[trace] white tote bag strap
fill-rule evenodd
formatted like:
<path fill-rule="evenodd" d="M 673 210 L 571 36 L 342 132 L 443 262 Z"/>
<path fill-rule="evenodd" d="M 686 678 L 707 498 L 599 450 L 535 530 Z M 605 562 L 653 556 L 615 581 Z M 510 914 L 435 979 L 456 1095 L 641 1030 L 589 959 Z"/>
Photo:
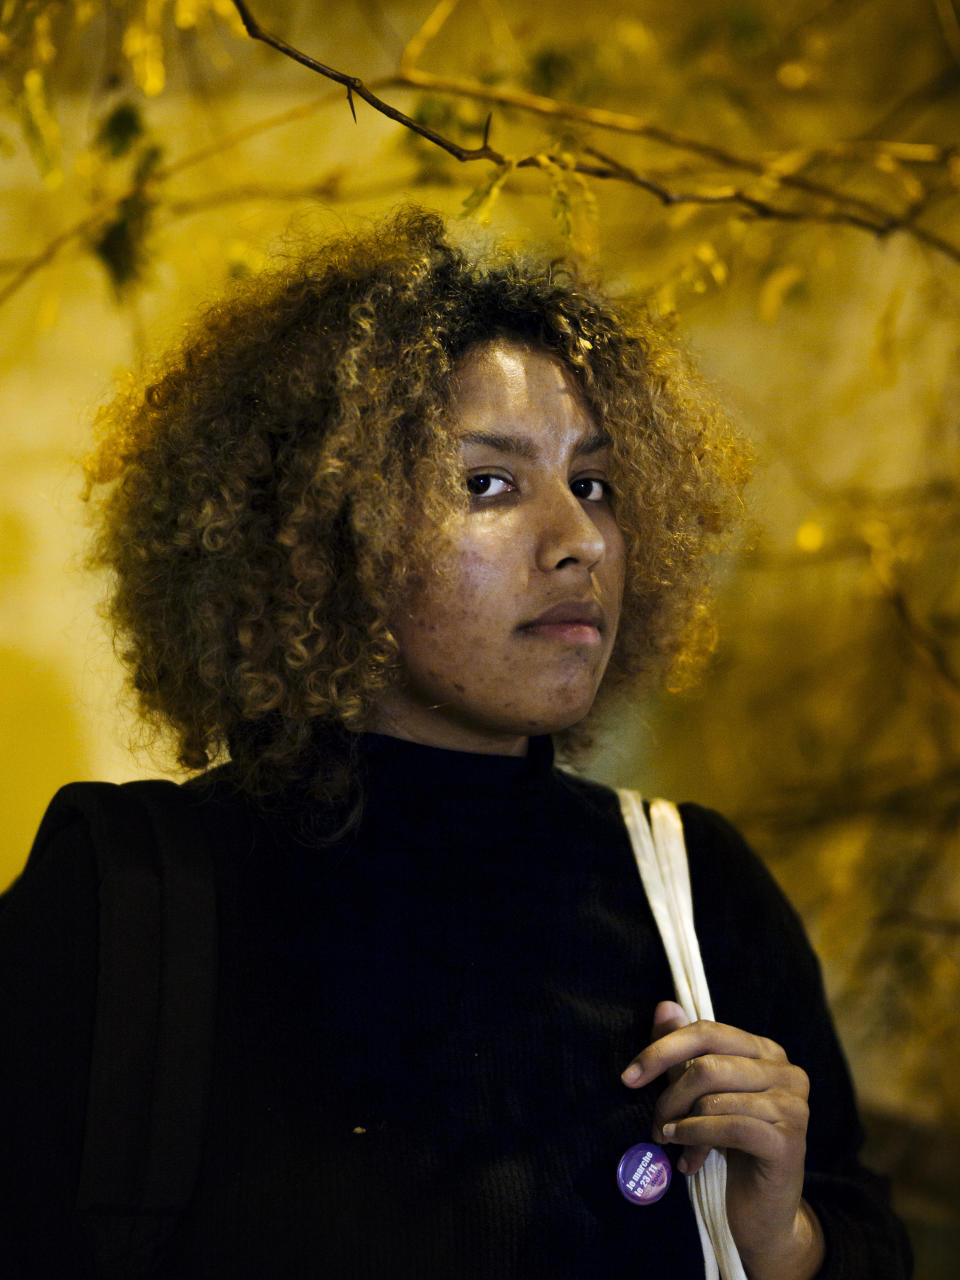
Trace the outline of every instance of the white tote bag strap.
<path fill-rule="evenodd" d="M 662 799 L 651 802 L 649 823 L 639 794 L 629 790 L 618 790 L 618 796 L 642 881 L 665 949 L 674 984 L 676 1000 L 691 1021 L 713 1019 L 714 1015 L 693 918 L 692 898 L 682 822 L 675 805 Z M 711 1150 L 702 1168 L 687 1180 L 703 1250 L 706 1280 L 746 1280 L 746 1275 L 731 1233 L 726 1214 L 726 1157 L 721 1151 Z"/>

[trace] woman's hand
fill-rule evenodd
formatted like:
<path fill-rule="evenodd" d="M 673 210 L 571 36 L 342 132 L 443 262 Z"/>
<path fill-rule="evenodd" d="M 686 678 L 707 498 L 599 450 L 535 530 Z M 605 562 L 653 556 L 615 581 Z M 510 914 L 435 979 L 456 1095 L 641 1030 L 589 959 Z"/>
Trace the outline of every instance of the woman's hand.
<path fill-rule="evenodd" d="M 655 1106 L 653 1140 L 684 1145 L 685 1150 L 676 1167 L 689 1175 L 700 1169 L 711 1147 L 727 1151 L 727 1213 L 733 1235 L 750 1280 L 811 1280 L 822 1264 L 824 1252 L 822 1231 L 815 1215 L 802 1199 L 809 1083 L 804 1071 L 790 1063 L 783 1049 L 772 1041 L 720 1023 L 704 1021 L 689 1023 L 680 1005 L 665 1000 L 656 1008 L 651 1042 L 622 1073 L 628 1087 L 641 1087 L 667 1073 L 670 1082 Z"/>

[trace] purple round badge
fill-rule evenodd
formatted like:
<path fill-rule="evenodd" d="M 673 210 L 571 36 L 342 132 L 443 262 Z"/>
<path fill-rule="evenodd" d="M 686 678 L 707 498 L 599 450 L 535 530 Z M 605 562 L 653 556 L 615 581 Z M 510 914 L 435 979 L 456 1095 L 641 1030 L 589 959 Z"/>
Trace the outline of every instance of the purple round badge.
<path fill-rule="evenodd" d="M 629 1148 L 620 1161 L 617 1172 L 617 1178 L 619 1189 L 626 1199 L 633 1204 L 646 1205 L 657 1203 L 665 1194 L 672 1178 L 672 1169 L 668 1158 L 660 1147 L 651 1143 L 640 1143 Z"/>

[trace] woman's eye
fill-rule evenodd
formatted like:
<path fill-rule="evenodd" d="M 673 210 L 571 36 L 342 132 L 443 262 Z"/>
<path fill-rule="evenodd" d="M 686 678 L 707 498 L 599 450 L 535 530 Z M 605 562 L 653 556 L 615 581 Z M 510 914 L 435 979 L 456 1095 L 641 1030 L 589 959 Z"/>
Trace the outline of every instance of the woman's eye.
<path fill-rule="evenodd" d="M 610 488 L 607 481 L 593 477 L 584 477 L 574 480 L 571 484 L 571 490 L 579 499 L 587 501 L 601 501 L 609 496 Z"/>
<path fill-rule="evenodd" d="M 490 474 L 477 474 L 468 477 L 466 483 L 469 494 L 476 497 L 485 496 L 499 496 L 510 491 L 513 487 L 510 481 L 502 477 Z"/>

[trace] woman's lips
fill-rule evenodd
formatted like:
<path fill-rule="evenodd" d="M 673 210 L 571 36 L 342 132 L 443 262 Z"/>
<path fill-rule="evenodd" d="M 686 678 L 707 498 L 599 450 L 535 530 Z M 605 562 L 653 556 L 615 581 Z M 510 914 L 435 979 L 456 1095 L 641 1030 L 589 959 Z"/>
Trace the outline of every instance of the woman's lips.
<path fill-rule="evenodd" d="M 576 645 L 590 645 L 599 644 L 601 639 L 599 627 L 593 624 L 576 622 L 558 622 L 556 623 L 539 623 L 529 624 L 520 629 L 523 633 L 545 639 Z"/>
<path fill-rule="evenodd" d="M 592 645 L 600 643 L 603 618 L 602 610 L 596 602 L 567 601 L 555 606 L 519 628 L 522 633 L 574 645 Z"/>

